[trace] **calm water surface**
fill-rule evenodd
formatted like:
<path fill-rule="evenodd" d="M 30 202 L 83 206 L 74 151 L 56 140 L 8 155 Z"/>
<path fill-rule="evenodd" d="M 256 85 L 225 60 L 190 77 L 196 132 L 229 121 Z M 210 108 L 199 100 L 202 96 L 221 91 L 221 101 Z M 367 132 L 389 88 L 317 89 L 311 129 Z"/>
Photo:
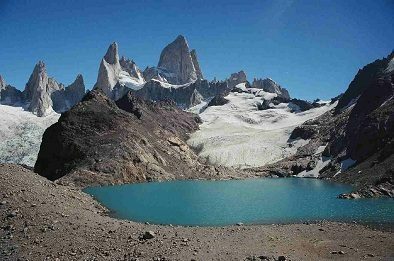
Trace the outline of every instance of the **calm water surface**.
<path fill-rule="evenodd" d="M 235 224 L 239 222 L 247 224 L 259 224 L 286 223 L 323 220 L 344 221 L 356 221 L 365 223 L 394 224 L 394 199 L 375 199 L 343 200 L 335 198 L 338 194 L 351 191 L 351 187 L 347 185 L 312 179 L 289 178 L 275 179 L 262 179 L 219 181 L 174 181 L 155 183 L 134 184 L 87 188 L 85 190 L 113 212 L 116 217 L 141 222 L 147 222 L 159 224 L 213 226 Z"/>

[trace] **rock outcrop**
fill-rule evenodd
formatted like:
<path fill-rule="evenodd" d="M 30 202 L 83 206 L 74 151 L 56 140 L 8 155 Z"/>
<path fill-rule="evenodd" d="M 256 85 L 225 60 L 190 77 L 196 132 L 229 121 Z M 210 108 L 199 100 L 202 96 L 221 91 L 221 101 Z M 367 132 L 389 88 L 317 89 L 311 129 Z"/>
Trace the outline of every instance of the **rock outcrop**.
<path fill-rule="evenodd" d="M 224 94 L 220 94 L 216 96 L 209 102 L 207 106 L 209 107 L 212 106 L 221 106 L 226 104 L 230 101 L 226 99 L 225 99 L 223 95 Z"/>
<path fill-rule="evenodd" d="M 43 136 L 43 140 L 35 167 L 35 171 L 41 175 L 53 180 L 59 179 L 63 182 L 71 182 L 78 185 L 83 185 L 139 182 L 152 180 L 181 179 L 202 176 L 208 178 L 217 174 L 220 168 L 209 167 L 199 162 L 196 154 L 186 145 L 185 140 L 187 136 L 198 128 L 198 119 L 196 115 L 180 110 L 172 102 L 153 102 L 143 100 L 135 96 L 130 92 L 116 102 L 110 99 L 100 90 L 93 90 L 86 95 L 83 100 L 70 110 L 62 114 L 58 122 L 47 129 Z"/>
<path fill-rule="evenodd" d="M 16 88 L 12 86 L 7 84 L 4 78 L 0 75 L 0 104 L 10 105 L 14 106 L 15 105 L 21 105 L 22 103 L 22 92 Z"/>
<path fill-rule="evenodd" d="M 228 79 L 226 80 L 229 89 L 233 89 L 238 84 L 247 82 L 247 78 L 246 73 L 242 70 L 236 73 L 232 73 Z"/>
<path fill-rule="evenodd" d="M 130 89 L 141 89 L 145 82 L 141 72 L 137 66 L 134 61 L 125 58 L 119 59 L 118 46 L 116 42 L 113 42 L 109 47 L 105 55 L 101 61 L 98 74 L 97 81 L 93 89 L 99 89 L 103 90 L 106 95 L 112 99 L 116 100 L 120 98 Z"/>
<path fill-rule="evenodd" d="M 202 79 L 202 75 L 195 51 L 193 52 L 190 51 L 188 44 L 184 36 L 179 35 L 174 41 L 165 47 L 161 53 L 159 62 L 157 67 L 165 70 L 171 75 L 167 80 L 169 83 L 179 85 L 188 83 L 193 82 L 198 79 Z"/>
<path fill-rule="evenodd" d="M 290 100 L 290 96 L 287 90 L 281 86 L 271 79 L 269 78 L 265 78 L 267 79 L 254 79 L 252 83 L 252 88 L 262 89 L 263 90 L 270 93 L 274 93 L 278 95 L 277 96 L 284 99 L 288 101 Z"/>

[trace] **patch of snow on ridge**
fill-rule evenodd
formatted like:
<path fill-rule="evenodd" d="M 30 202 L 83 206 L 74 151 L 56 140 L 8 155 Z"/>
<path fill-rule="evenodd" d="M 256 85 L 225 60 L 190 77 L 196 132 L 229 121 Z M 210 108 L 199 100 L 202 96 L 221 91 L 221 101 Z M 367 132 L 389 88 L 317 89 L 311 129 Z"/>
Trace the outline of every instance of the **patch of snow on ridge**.
<path fill-rule="evenodd" d="M 298 177 L 305 177 L 318 178 L 320 173 L 318 172 L 321 170 L 330 163 L 331 159 L 332 158 L 323 156 L 321 157 L 320 157 L 314 169 L 310 170 L 309 171 L 305 170 L 296 175 Z"/>
<path fill-rule="evenodd" d="M 139 78 L 131 77 L 129 73 L 125 71 L 121 70 L 119 74 L 119 83 L 122 85 L 124 85 L 129 88 L 134 90 L 138 90 L 142 88 L 144 86 L 145 82 L 143 78 Z"/>
<path fill-rule="evenodd" d="M 246 86 L 246 82 L 242 83 L 240 83 L 235 86 L 235 87 L 240 89 L 244 91 L 245 91 L 247 90 Z"/>
<path fill-rule="evenodd" d="M 319 172 L 331 162 L 331 157 L 320 156 L 318 161 L 317 161 L 316 165 L 313 169 L 308 171 L 306 170 L 303 171 L 296 175 L 298 177 L 305 177 L 318 178 L 320 174 Z M 314 155 L 319 155 L 323 152 L 327 145 L 323 146 L 319 146 Z"/>
<path fill-rule="evenodd" d="M 339 171 L 334 175 L 334 177 L 345 171 L 351 167 L 356 163 L 356 161 L 349 157 L 350 158 L 345 159 L 341 161 L 340 166 L 341 167 Z"/>
<path fill-rule="evenodd" d="M 38 117 L 28 111 L 24 111 L 22 107 L 15 107 L 3 105 L 0 105 L 0 162 L 23 164 L 33 167 L 37 158 L 43 134 L 46 128 L 58 121 L 60 114 L 53 112 L 44 117 Z"/>
<path fill-rule="evenodd" d="M 390 72 L 394 71 L 394 58 L 392 58 L 388 64 L 388 65 L 385 71 L 386 73 L 390 73 Z"/>
<path fill-rule="evenodd" d="M 152 79 L 152 81 L 159 82 L 162 87 L 167 88 L 172 88 L 176 89 L 177 88 L 186 87 L 194 83 L 195 82 L 192 82 L 180 85 L 176 85 L 161 81 L 160 81 L 156 79 Z"/>
<path fill-rule="evenodd" d="M 246 167 L 261 166 L 266 164 L 275 162 L 285 157 L 295 154 L 297 148 L 307 143 L 309 141 L 301 140 L 293 141 L 292 147 L 288 145 L 288 140 L 291 133 L 295 127 L 306 121 L 314 118 L 334 108 L 337 103 L 316 108 L 303 112 L 293 113 L 286 103 L 276 105 L 274 109 L 262 110 L 257 110 L 256 104 L 262 102 L 262 98 L 248 93 L 230 93 L 226 98 L 230 102 L 222 106 L 217 106 L 209 107 L 199 115 L 204 122 L 200 125 L 200 130 L 192 134 L 188 142 L 188 144 L 200 150 L 200 156 L 208 159 L 211 163 L 243 168 Z"/>

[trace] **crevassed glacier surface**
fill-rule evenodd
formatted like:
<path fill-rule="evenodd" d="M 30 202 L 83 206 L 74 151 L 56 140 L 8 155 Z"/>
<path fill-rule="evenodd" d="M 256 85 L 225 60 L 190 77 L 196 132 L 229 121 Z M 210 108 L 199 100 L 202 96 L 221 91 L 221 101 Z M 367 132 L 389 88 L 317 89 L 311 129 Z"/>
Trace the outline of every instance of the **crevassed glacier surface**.
<path fill-rule="evenodd" d="M 312 119 L 334 108 L 336 104 L 326 105 L 303 112 L 293 113 L 291 105 L 293 104 L 283 103 L 276 105 L 273 109 L 261 110 L 257 110 L 256 104 L 262 102 L 262 98 L 253 94 L 247 93 L 231 93 L 225 97 L 230 102 L 222 106 L 215 106 L 209 107 L 199 114 L 204 123 L 200 125 L 200 130 L 192 134 L 188 142 L 188 144 L 198 149 L 200 156 L 208 159 L 210 163 L 242 168 L 249 167 L 262 166 L 266 164 L 275 162 L 288 156 L 295 154 L 297 148 L 306 144 L 309 140 L 296 140 L 289 143 L 288 140 L 293 129 L 297 126 L 308 120 Z"/>
<path fill-rule="evenodd" d="M 24 111 L 22 107 L 15 107 L 3 105 L 0 105 L 0 162 L 23 164 L 30 166 L 34 166 L 39 151 L 43 133 L 44 133 L 45 129 L 56 122 L 61 115 L 54 112 L 44 117 L 38 117 L 28 111 Z"/>

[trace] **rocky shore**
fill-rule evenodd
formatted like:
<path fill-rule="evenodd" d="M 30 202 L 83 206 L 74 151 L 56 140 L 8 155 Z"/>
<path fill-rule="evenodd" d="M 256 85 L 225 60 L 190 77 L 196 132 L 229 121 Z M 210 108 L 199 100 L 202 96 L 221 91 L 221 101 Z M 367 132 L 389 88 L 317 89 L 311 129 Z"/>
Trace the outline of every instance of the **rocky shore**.
<path fill-rule="evenodd" d="M 334 260 L 391 260 L 394 256 L 394 239 L 392 230 L 381 231 L 356 224 L 347 224 L 331 222 L 324 222 L 312 224 L 262 225 L 244 226 L 240 224 L 226 227 L 185 227 L 150 225 L 115 219 L 108 216 L 108 212 L 91 197 L 75 187 L 61 185 L 46 179 L 21 166 L 9 164 L 0 164 L 0 217 L 1 221 L 0 236 L 0 260 L 7 260 Z"/>

